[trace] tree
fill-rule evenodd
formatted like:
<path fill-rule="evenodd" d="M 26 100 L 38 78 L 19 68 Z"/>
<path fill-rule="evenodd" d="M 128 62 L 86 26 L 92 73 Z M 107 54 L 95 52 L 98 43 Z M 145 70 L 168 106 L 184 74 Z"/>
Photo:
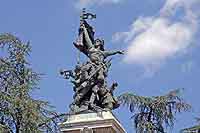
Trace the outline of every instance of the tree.
<path fill-rule="evenodd" d="M 52 106 L 47 102 L 42 100 L 34 99 L 30 94 L 36 89 L 38 89 L 38 84 L 41 75 L 33 71 L 28 62 L 26 58 L 30 53 L 31 51 L 30 43 L 24 43 L 16 37 L 10 34 L 0 34 L 0 49 L 7 51 L 1 54 L 0 63 L 0 132 L 22 133 L 33 132 L 55 132 L 59 129 L 57 124 L 61 119 L 64 114 L 58 114 L 54 111 Z"/>
<path fill-rule="evenodd" d="M 184 111 L 188 111 L 191 107 L 191 106 L 183 101 L 179 94 L 180 94 L 181 89 L 178 89 L 171 91 L 167 94 L 163 96 L 149 97 L 145 97 L 136 95 L 132 93 L 126 93 L 119 96 L 119 99 L 123 105 L 128 107 L 131 113 L 135 114 L 131 117 L 134 121 L 135 128 L 137 133 L 142 133 L 146 132 L 151 133 L 164 133 L 165 131 L 165 126 L 173 127 L 175 118 L 175 114 Z"/>

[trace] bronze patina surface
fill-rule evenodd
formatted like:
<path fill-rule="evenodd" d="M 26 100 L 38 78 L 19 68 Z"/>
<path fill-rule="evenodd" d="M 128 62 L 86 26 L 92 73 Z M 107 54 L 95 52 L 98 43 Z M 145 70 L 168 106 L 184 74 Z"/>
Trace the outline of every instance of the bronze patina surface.
<path fill-rule="evenodd" d="M 81 64 L 78 60 L 74 70 L 62 70 L 61 73 L 66 79 L 70 79 L 74 87 L 73 88 L 75 93 L 73 97 L 74 100 L 70 106 L 71 113 L 77 114 L 78 113 L 95 112 L 107 110 L 110 111 L 118 107 L 119 107 L 119 103 L 117 99 L 113 94 L 114 91 L 118 85 L 116 82 L 109 86 L 108 87 L 107 80 L 108 72 L 111 65 L 111 59 L 107 59 L 111 56 L 118 54 L 123 54 L 123 51 L 109 51 L 105 49 L 104 44 L 104 39 L 95 38 L 94 35 L 95 35 L 94 28 L 88 23 L 88 19 L 94 19 L 97 17 L 91 13 L 87 13 L 84 8 L 80 18 L 80 23 L 79 32 L 77 40 L 73 43 L 76 49 L 85 55 L 89 59 Z"/>

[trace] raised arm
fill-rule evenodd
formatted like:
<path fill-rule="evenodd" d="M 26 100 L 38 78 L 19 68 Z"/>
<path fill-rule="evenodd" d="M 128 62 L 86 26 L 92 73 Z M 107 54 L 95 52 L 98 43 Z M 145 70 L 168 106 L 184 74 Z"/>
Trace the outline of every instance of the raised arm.
<path fill-rule="evenodd" d="M 104 51 L 104 56 L 106 57 L 118 54 L 124 54 L 124 51 L 118 51 L 120 50 L 116 51 Z"/>
<path fill-rule="evenodd" d="M 83 29 L 83 30 L 86 42 L 86 44 L 85 44 L 89 49 L 93 47 L 93 45 L 88 33 L 88 32 L 84 24 L 80 27 Z"/>

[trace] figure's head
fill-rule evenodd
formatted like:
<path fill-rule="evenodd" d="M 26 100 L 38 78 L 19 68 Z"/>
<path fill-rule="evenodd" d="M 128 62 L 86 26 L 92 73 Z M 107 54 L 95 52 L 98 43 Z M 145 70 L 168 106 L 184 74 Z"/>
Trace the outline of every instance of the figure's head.
<path fill-rule="evenodd" d="M 96 39 L 94 44 L 95 48 L 97 48 L 103 51 L 104 51 L 104 40 L 102 39 L 98 39 L 100 38 Z"/>

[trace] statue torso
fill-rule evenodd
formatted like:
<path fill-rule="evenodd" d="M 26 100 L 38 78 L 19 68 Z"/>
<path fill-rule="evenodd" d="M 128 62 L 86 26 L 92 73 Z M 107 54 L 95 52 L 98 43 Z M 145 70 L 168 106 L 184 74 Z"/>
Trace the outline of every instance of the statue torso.
<path fill-rule="evenodd" d="M 96 61 L 100 62 L 104 62 L 105 56 L 104 52 L 100 50 L 95 48 L 91 48 L 89 51 L 89 56 L 90 60 L 96 62 Z"/>

